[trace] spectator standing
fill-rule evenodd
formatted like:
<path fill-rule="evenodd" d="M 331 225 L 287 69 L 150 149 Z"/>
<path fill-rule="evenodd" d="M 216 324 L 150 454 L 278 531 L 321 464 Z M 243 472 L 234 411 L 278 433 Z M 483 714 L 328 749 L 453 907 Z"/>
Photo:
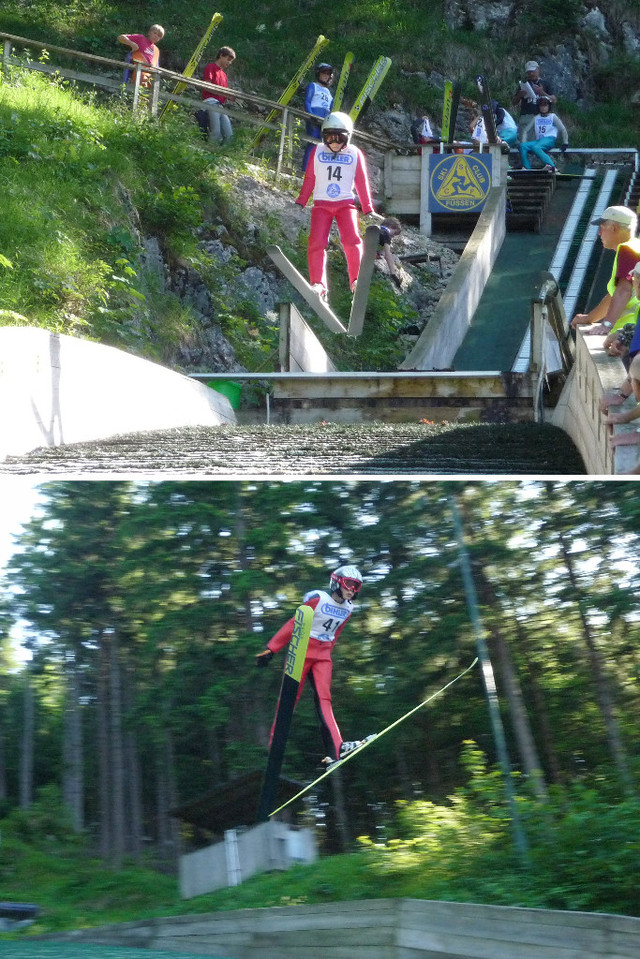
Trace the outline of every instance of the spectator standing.
<path fill-rule="evenodd" d="M 386 217 L 380 223 L 380 234 L 379 245 L 382 249 L 382 252 L 389 271 L 389 277 L 396 287 L 400 290 L 402 283 L 401 278 L 397 271 L 396 263 L 391 250 L 392 239 L 402 233 L 402 227 L 399 220 L 395 217 Z"/>
<path fill-rule="evenodd" d="M 551 112 L 551 99 L 545 95 L 538 97 L 539 114 L 534 117 L 534 139 L 518 144 L 524 169 L 532 169 L 529 154 L 532 153 L 540 159 L 546 172 L 552 173 L 556 171 L 555 162 L 547 151 L 556 145 L 559 136 L 561 140 L 561 151 L 565 152 L 568 145 L 568 132 L 557 114 Z"/>
<path fill-rule="evenodd" d="M 607 414 L 605 421 L 608 425 L 625 424 L 631 423 L 640 417 L 640 355 L 636 354 L 630 364 L 629 375 L 630 395 L 632 391 L 637 404 L 628 411 Z M 632 431 L 618 433 L 610 437 L 609 444 L 612 449 L 618 446 L 636 445 L 640 443 L 640 430 L 636 428 Z M 630 473 L 636 474 L 640 473 L 640 466 L 636 466 Z"/>
<path fill-rule="evenodd" d="M 164 37 L 165 32 L 162 26 L 155 24 L 150 27 L 146 35 L 136 34 L 127 35 L 123 34 L 117 37 L 118 42 L 130 48 L 129 59 L 135 63 L 144 63 L 150 66 L 158 67 L 160 54 L 157 45 Z M 152 75 L 148 73 L 141 73 L 141 84 L 146 87 L 151 85 Z M 130 77 L 129 70 L 125 78 L 126 83 Z"/>
<path fill-rule="evenodd" d="M 552 104 L 555 104 L 556 100 L 548 81 L 541 79 L 538 61 L 530 60 L 525 65 L 525 80 L 520 82 L 519 87 L 512 99 L 512 104 L 519 107 L 520 113 L 517 128 L 517 139 L 522 143 L 532 138 L 534 120 L 538 112 L 538 97 L 547 96 Z"/>
<path fill-rule="evenodd" d="M 223 108 L 227 98 L 224 94 L 215 93 L 202 89 L 202 98 L 208 114 L 209 126 L 209 141 L 223 143 L 233 137 L 232 123 Z M 228 88 L 228 80 L 226 72 L 236 58 L 235 50 L 227 46 L 223 46 L 218 51 L 215 61 L 205 66 L 203 77 L 204 81 L 221 87 Z"/>
<path fill-rule="evenodd" d="M 634 388 L 631 367 L 637 358 L 640 351 L 640 328 L 637 321 L 640 317 L 640 259 L 632 269 L 631 274 L 633 293 L 638 305 L 638 311 L 636 315 L 635 331 L 632 336 L 628 347 L 620 343 L 617 338 L 611 345 L 610 352 L 614 355 L 618 355 L 629 372 L 629 376 L 625 379 L 618 390 L 606 393 L 602 398 L 599 405 L 601 411 L 607 415 L 612 408 L 623 405 L 633 392 L 640 405 L 640 393 Z M 609 424 L 628 422 L 640 414 L 640 406 L 638 406 L 634 416 L 630 416 L 628 420 L 610 416 L 606 421 Z M 636 361 L 636 379 L 640 379 L 640 371 Z"/>
<path fill-rule="evenodd" d="M 609 336 L 628 323 L 634 323 L 640 302 L 634 293 L 632 283 L 632 272 L 636 264 L 640 259 L 640 239 L 636 236 L 637 228 L 637 217 L 632 209 L 622 206 L 609 206 L 600 217 L 592 221 L 592 225 L 598 225 L 600 238 L 603 248 L 616 251 L 610 279 L 607 285 L 607 292 L 601 301 L 587 314 L 576 314 L 571 321 L 571 327 L 590 325 L 587 334 L 606 335 L 605 347 L 609 346 Z"/>
<path fill-rule="evenodd" d="M 316 80 L 309 83 L 306 88 L 304 105 L 305 111 L 323 120 L 330 114 L 333 103 L 333 97 L 329 88 L 333 80 L 334 74 L 333 67 L 327 63 L 320 63 L 316 69 Z M 316 139 L 321 139 L 321 123 L 307 120 L 305 126 L 307 135 Z M 302 166 L 304 172 L 314 147 L 314 143 L 307 143 L 305 150 Z"/>

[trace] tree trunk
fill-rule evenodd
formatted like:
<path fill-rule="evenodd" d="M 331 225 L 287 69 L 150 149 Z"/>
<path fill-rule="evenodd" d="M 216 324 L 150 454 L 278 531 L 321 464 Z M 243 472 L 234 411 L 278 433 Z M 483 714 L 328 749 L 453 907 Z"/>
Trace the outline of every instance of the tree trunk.
<path fill-rule="evenodd" d="M 84 827 L 84 779 L 82 722 L 80 706 L 79 680 L 75 657 L 73 655 L 66 667 L 66 688 L 63 741 L 63 780 L 62 789 L 63 801 L 70 811 L 74 831 L 79 834 Z"/>
<path fill-rule="evenodd" d="M 111 780 L 109 734 L 108 692 L 109 690 L 108 647 L 103 637 L 101 637 L 99 651 L 99 668 L 97 702 L 96 712 L 99 761 L 99 782 L 98 786 L 99 800 L 99 841 L 100 855 L 102 859 L 108 860 L 110 850 L 112 833 L 110 796 L 111 792 Z"/>
<path fill-rule="evenodd" d="M 597 697 L 604 722 L 609 747 L 613 761 L 618 771 L 625 793 L 632 797 L 636 795 L 626 753 L 615 715 L 614 700 L 606 673 L 605 664 L 597 645 L 587 617 L 585 613 L 583 600 L 568 545 L 561 531 L 559 537 L 563 559 L 574 594 L 578 599 L 578 606 L 582 629 L 597 693 Z"/>
<path fill-rule="evenodd" d="M 512 726 L 518 747 L 523 769 L 528 778 L 538 799 L 548 801 L 548 793 L 540 761 L 531 728 L 521 688 L 509 646 L 502 631 L 495 624 L 491 624 L 490 633 L 494 650 L 497 655 L 505 692 L 509 705 Z M 489 609 L 496 609 L 498 605 L 498 598 L 481 565 L 476 563 L 474 567 L 474 573 L 483 604 Z"/>
<path fill-rule="evenodd" d="M 113 831 L 110 861 L 113 868 L 121 868 L 125 851 L 125 839 L 126 833 L 124 803 L 124 757 L 122 723 L 122 686 L 120 662 L 120 646 L 117 632 L 113 631 L 110 637 L 109 648 L 110 652 L 109 661 L 110 693 L 109 705 L 110 721 L 110 736 L 111 780 L 112 784 L 111 801 Z"/>
<path fill-rule="evenodd" d="M 28 809 L 33 801 L 34 738 L 35 724 L 35 699 L 29 671 L 25 669 L 25 678 L 23 704 L 23 724 L 20 755 L 20 808 L 24 810 Z"/>

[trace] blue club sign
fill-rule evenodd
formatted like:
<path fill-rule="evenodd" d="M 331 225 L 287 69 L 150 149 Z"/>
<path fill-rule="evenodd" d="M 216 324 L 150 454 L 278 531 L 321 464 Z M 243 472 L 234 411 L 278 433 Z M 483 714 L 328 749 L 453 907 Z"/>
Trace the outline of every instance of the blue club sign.
<path fill-rule="evenodd" d="M 429 183 L 428 198 L 428 209 L 430 213 L 462 213 L 480 211 L 484 205 L 491 185 L 492 165 L 492 157 L 488 154 L 452 154 L 445 156 L 433 154 L 429 157 L 428 172 Z"/>

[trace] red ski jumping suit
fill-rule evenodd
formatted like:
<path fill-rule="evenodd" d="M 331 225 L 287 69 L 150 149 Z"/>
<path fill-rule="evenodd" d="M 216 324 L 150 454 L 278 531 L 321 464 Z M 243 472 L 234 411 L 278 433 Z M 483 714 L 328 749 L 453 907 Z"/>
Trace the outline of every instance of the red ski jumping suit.
<path fill-rule="evenodd" d="M 347 263 L 351 287 L 357 278 L 362 257 L 363 243 L 358 224 L 358 213 L 355 203 L 355 193 L 359 198 L 363 214 L 373 212 L 373 205 L 364 155 L 359 148 L 349 144 L 337 153 L 332 152 L 327 146 L 321 144 L 316 146 L 307 165 L 301 191 L 295 202 L 304 207 L 313 192 L 314 200 L 312 209 L 308 250 L 309 281 L 311 285 L 319 283 L 327 290 L 326 264 L 328 239 L 332 223 L 335 217 Z"/>
<path fill-rule="evenodd" d="M 331 687 L 332 667 L 331 652 L 340 633 L 353 611 L 354 605 L 349 599 L 337 604 L 331 594 L 323 590 L 314 590 L 304 595 L 303 604 L 311 607 L 314 611 L 307 653 L 296 699 L 297 704 L 308 676 L 312 688 L 315 705 L 320 722 L 321 733 L 325 747 L 333 760 L 338 758 L 342 737 L 333 713 L 331 699 Z M 291 640 L 294 624 L 293 616 L 272 638 L 266 646 L 274 653 L 278 652 Z"/>

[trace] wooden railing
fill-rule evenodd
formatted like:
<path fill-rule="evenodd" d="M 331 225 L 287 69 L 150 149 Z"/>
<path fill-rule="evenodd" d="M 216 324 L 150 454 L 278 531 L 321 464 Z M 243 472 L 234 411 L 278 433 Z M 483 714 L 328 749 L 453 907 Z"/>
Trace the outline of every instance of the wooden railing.
<path fill-rule="evenodd" d="M 313 142 L 306 134 L 295 130 L 296 122 L 310 119 L 317 122 L 317 118 L 290 104 L 285 105 L 260 95 L 209 83 L 158 67 L 109 58 L 10 34 L 0 32 L 3 49 L 1 62 L 3 69 L 20 68 L 55 76 L 60 76 L 73 82 L 91 85 L 121 96 L 132 98 L 132 107 L 135 111 L 143 105 L 155 118 L 161 102 L 172 101 L 193 110 L 202 108 L 201 91 L 220 93 L 243 106 L 243 110 L 226 103 L 225 111 L 242 122 L 276 131 L 279 138 L 277 173 L 281 171 L 286 156 L 291 154 L 294 135 L 302 141 Z M 393 144 L 385 139 L 356 130 L 353 138 L 365 148 L 369 146 L 382 151 L 393 149 Z M 26 51 L 37 50 L 47 56 L 37 60 L 15 56 L 14 47 L 19 47 Z M 185 84 L 193 96 L 176 96 L 170 92 L 178 82 Z M 101 73 L 89 73 L 76 69 L 74 61 L 86 62 L 93 68 L 103 68 Z M 49 59 L 51 54 L 72 60 L 73 68 L 51 63 Z M 152 80 L 147 96 L 141 87 L 141 74 L 151 74 Z M 278 122 L 265 123 L 265 115 L 275 110 L 279 116 Z M 131 72 L 134 81 L 125 84 L 123 76 L 125 71 Z"/>

